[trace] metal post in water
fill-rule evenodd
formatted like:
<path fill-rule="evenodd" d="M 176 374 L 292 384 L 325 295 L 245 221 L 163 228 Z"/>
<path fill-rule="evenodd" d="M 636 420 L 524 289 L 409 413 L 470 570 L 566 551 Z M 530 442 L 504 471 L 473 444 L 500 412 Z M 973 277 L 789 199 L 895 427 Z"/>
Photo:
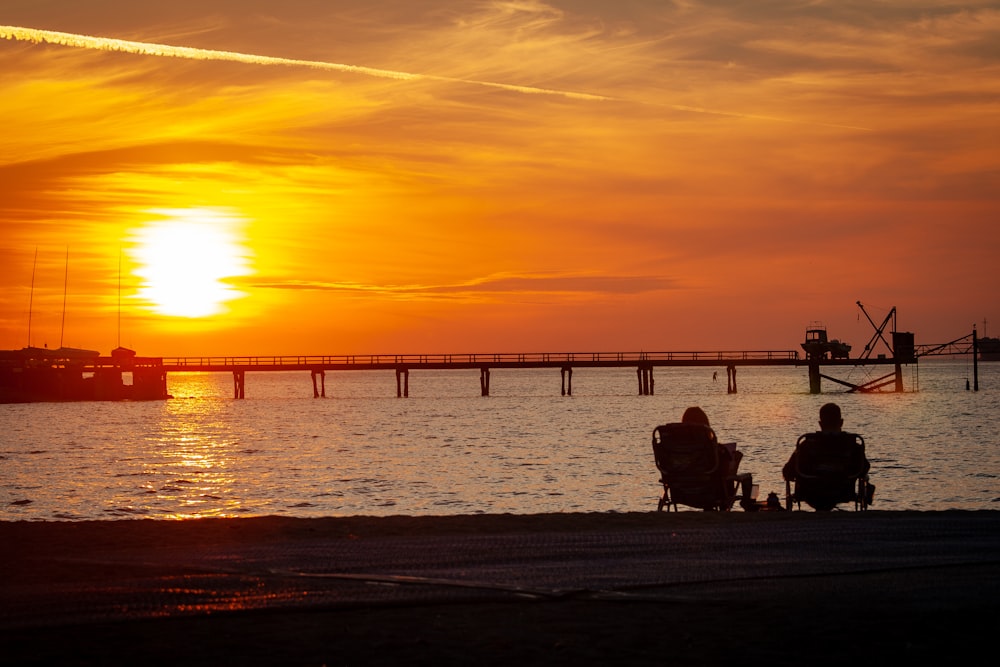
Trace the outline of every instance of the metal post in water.
<path fill-rule="evenodd" d="M 978 364 L 978 340 L 976 328 L 974 327 L 972 332 L 973 348 L 973 365 L 974 387 L 974 391 L 979 391 Z"/>

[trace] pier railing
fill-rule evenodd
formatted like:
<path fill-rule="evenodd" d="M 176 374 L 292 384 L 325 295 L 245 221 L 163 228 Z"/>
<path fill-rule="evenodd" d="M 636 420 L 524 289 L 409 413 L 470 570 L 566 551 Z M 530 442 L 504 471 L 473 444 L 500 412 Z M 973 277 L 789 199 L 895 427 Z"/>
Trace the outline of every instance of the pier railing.
<path fill-rule="evenodd" d="M 588 366 L 682 365 L 689 363 L 698 365 L 744 363 L 793 363 L 799 359 L 798 352 L 790 350 L 759 350 L 755 351 L 608 352 L 424 354 L 380 355 L 299 355 L 260 356 L 164 357 L 162 361 L 164 368 L 171 371 L 240 369 L 247 370 L 263 370 L 395 368 L 401 367 L 418 368 L 540 367 L 568 365 Z"/>

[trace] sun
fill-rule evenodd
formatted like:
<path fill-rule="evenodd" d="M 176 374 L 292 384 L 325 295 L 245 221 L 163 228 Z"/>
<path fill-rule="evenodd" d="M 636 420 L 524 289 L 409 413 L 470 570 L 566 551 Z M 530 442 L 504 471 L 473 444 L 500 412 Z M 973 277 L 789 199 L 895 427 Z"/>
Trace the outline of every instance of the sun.
<path fill-rule="evenodd" d="M 186 209 L 162 209 L 149 212 L 156 218 L 133 232 L 132 255 L 139 265 L 134 272 L 141 282 L 137 295 L 155 312 L 166 317 L 203 318 L 223 312 L 225 303 L 243 295 L 228 280 L 250 273 L 249 253 L 242 243 L 240 232 L 244 219 L 229 209 L 209 208 Z"/>

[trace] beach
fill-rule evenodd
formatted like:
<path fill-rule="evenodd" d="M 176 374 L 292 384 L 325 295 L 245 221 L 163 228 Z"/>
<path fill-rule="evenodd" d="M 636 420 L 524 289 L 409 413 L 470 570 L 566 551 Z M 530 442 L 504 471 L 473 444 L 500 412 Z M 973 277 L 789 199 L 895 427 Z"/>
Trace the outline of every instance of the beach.
<path fill-rule="evenodd" d="M 973 655 L 990 647 L 1000 601 L 1000 512 L 899 512 L 601 513 L 574 514 L 207 519 L 175 521 L 0 522 L 2 565 L 0 632 L 3 664 L 288 665 L 431 664 L 718 664 L 735 661 L 830 664 L 851 660 L 910 660 Z"/>

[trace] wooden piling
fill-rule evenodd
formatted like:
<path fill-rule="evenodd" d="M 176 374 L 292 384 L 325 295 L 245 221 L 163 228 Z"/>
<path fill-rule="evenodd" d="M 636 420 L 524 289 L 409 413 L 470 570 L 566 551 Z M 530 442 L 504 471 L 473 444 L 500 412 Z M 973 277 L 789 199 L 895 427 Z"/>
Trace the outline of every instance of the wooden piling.
<path fill-rule="evenodd" d="M 314 396 L 314 398 L 325 397 L 325 371 L 321 369 L 319 370 L 312 370 L 311 374 Z M 319 377 L 319 387 L 317 384 L 317 377 Z"/>
<path fill-rule="evenodd" d="M 234 388 L 234 399 L 245 399 L 245 371 L 241 370 L 233 370 Z"/>
<path fill-rule="evenodd" d="M 489 367 L 482 367 L 480 380 L 481 386 L 481 395 L 485 397 L 489 396 L 490 375 L 490 371 Z"/>
<path fill-rule="evenodd" d="M 561 395 L 565 396 L 567 395 L 572 396 L 572 367 L 563 367 L 561 370 Z"/>
<path fill-rule="evenodd" d="M 639 395 L 647 396 L 655 394 L 654 387 L 653 369 L 652 365 L 642 365 L 637 368 L 637 374 L 639 386 Z"/>
<path fill-rule="evenodd" d="M 408 368 L 399 367 L 395 369 L 396 376 L 397 394 L 397 398 L 404 397 L 408 397 L 408 376 L 409 372 Z"/>

